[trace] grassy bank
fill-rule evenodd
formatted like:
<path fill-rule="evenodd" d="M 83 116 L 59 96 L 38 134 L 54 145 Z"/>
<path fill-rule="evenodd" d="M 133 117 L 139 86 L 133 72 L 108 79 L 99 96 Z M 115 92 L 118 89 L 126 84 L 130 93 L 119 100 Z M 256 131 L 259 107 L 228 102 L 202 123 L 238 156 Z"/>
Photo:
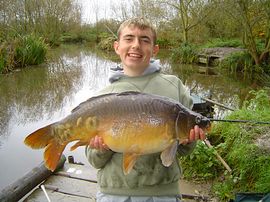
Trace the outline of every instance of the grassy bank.
<path fill-rule="evenodd" d="M 16 69 L 25 67 L 28 65 L 35 65 L 43 63 L 45 61 L 47 49 L 47 46 L 42 38 L 32 35 L 27 35 L 23 36 L 19 36 L 12 38 L 8 41 L 3 42 L 0 47 L 0 73 L 7 73 Z"/>
<path fill-rule="evenodd" d="M 270 192 L 270 145 L 269 140 L 270 136 L 269 129 L 269 125 L 230 123 L 220 123 L 214 125 L 212 131 L 208 136 L 212 144 L 215 145 L 214 149 L 208 148 L 201 141 L 198 145 L 193 153 L 189 156 L 181 158 L 185 177 L 189 179 L 206 180 L 214 180 L 214 185 L 212 191 L 214 195 L 218 197 L 222 201 L 228 201 L 234 197 L 235 193 L 242 192 L 250 192 L 265 193 Z M 257 92 L 250 92 L 251 99 L 245 102 L 244 106 L 240 109 L 232 113 L 224 119 L 240 120 L 270 121 L 270 101 L 269 90 L 261 90 Z M 232 169 L 232 173 L 229 173 L 215 157 L 215 152 L 218 152 L 225 160 Z"/>

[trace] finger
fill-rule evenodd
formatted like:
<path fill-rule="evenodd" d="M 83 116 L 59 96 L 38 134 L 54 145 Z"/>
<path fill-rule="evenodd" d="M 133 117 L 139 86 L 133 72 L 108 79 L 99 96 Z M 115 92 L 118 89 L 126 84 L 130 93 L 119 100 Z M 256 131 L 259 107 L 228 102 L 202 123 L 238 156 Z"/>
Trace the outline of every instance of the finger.
<path fill-rule="evenodd" d="M 109 148 L 108 147 L 104 142 L 103 138 L 102 137 L 98 137 L 98 148 L 101 150 L 108 150 Z"/>
<path fill-rule="evenodd" d="M 91 138 L 90 143 L 89 141 L 89 146 L 92 148 L 94 148 L 94 138 Z"/>
<path fill-rule="evenodd" d="M 194 134 L 195 132 L 194 136 L 194 140 L 198 140 L 200 137 L 200 129 L 198 125 L 195 125 L 194 128 Z"/>
<path fill-rule="evenodd" d="M 103 139 L 101 137 L 97 137 L 97 145 L 98 149 L 102 150 L 103 149 L 103 145 L 102 147 L 103 143 Z"/>
<path fill-rule="evenodd" d="M 104 142 L 102 146 L 104 148 L 102 149 L 109 150 L 109 148 Z"/>
<path fill-rule="evenodd" d="M 191 141 L 188 139 L 183 140 L 180 144 L 185 145 L 189 143 Z"/>
<path fill-rule="evenodd" d="M 190 143 L 191 142 L 195 140 L 195 133 L 194 129 L 191 129 L 190 131 L 189 138 Z"/>
<path fill-rule="evenodd" d="M 200 130 L 200 138 L 201 140 L 205 140 L 206 138 L 205 132 L 201 129 Z"/>

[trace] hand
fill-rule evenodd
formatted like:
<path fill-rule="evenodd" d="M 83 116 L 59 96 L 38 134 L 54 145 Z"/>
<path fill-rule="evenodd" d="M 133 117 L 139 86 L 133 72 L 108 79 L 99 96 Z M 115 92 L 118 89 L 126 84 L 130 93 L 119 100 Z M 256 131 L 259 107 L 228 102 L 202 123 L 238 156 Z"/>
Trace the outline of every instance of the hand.
<path fill-rule="evenodd" d="M 89 143 L 90 148 L 91 148 L 104 151 L 105 150 L 109 150 L 109 147 L 104 143 L 103 138 L 99 136 L 96 136 L 92 138 Z"/>
<path fill-rule="evenodd" d="M 195 125 L 193 129 L 190 130 L 189 139 L 186 140 L 181 143 L 184 144 L 190 143 L 197 140 L 205 140 L 206 138 L 205 133 L 201 128 L 200 129 L 198 125 Z"/>

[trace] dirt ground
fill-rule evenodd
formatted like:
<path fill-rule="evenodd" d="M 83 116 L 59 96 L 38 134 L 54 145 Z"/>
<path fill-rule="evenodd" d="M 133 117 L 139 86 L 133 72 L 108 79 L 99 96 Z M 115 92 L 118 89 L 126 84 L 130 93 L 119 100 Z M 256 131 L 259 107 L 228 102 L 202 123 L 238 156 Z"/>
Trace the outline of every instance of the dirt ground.
<path fill-rule="evenodd" d="M 240 48 L 228 47 L 217 47 L 213 48 L 206 48 L 204 49 L 199 53 L 209 55 L 214 55 L 219 56 L 220 60 L 224 59 L 227 56 L 234 52 L 244 51 L 245 49 Z"/>
<path fill-rule="evenodd" d="M 179 181 L 180 185 L 180 192 L 182 193 L 183 197 L 182 201 L 185 202 L 198 202 L 203 201 L 216 202 L 217 200 L 211 197 L 210 193 L 211 185 L 210 183 L 195 183 L 191 181 L 187 181 L 187 180 L 182 179 Z M 196 198 L 191 199 L 192 197 L 193 196 L 199 196 L 196 200 Z M 189 198 L 186 198 L 190 196 L 190 200 Z"/>

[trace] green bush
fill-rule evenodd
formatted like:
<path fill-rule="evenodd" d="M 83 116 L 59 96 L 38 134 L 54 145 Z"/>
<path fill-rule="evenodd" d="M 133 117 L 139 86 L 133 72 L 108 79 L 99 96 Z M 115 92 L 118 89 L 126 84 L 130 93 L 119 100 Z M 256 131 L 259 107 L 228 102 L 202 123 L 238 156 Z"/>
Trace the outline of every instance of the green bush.
<path fill-rule="evenodd" d="M 179 158 L 183 169 L 184 177 L 189 179 L 208 180 L 212 180 L 214 185 L 212 191 L 214 195 L 218 197 L 220 201 L 228 201 L 234 198 L 236 192 L 250 192 L 265 193 L 270 192 L 270 146 L 263 146 L 259 143 L 263 141 L 268 142 L 270 138 L 269 125 L 261 125 L 249 123 L 231 123 L 221 122 L 214 125 L 212 131 L 207 135 L 215 149 L 210 149 L 205 146 L 203 142 L 198 142 L 197 146 L 193 152 L 188 156 Z M 270 101 L 269 89 L 254 91 L 250 91 L 250 99 L 244 102 L 243 108 L 233 112 L 223 119 L 238 120 L 245 120 L 266 121 L 270 120 Z M 225 161 L 231 167 L 232 171 L 230 174 L 217 159 L 215 152 L 219 153 Z"/>
<path fill-rule="evenodd" d="M 172 43 L 169 39 L 165 38 L 158 38 L 156 43 L 158 44 L 160 48 L 167 49 L 171 48 L 172 47 Z"/>
<path fill-rule="evenodd" d="M 14 56 L 15 58 L 15 49 L 17 42 L 16 40 L 11 40 L 8 42 L 5 41 L 1 44 L 0 49 L 0 73 L 6 73 L 12 70 L 16 64 L 15 61 Z"/>
<path fill-rule="evenodd" d="M 84 39 L 83 39 L 81 35 L 74 33 L 66 33 L 62 35 L 59 39 L 60 42 L 63 43 L 82 43 Z"/>
<path fill-rule="evenodd" d="M 24 67 L 28 65 L 35 65 L 43 63 L 45 60 L 46 55 L 47 51 L 47 46 L 44 42 L 44 40 L 40 38 L 33 35 L 27 35 L 25 36 L 21 36 L 11 39 L 9 39 L 8 43 L 7 41 L 2 43 L 0 47 L 0 73 L 7 73 L 11 71 L 16 68 L 19 68 Z"/>
<path fill-rule="evenodd" d="M 196 147 L 192 153 L 190 155 L 181 157 L 180 158 L 181 165 L 183 169 L 183 173 L 185 178 L 187 179 L 208 180 L 216 178 L 219 174 L 222 168 L 222 167 L 220 163 L 217 159 L 215 154 L 215 150 L 213 148 L 209 148 L 202 142 L 198 142 Z"/>
<path fill-rule="evenodd" d="M 250 123 L 246 124 L 226 123 L 216 124 L 213 129 L 212 133 L 222 137 L 219 139 L 224 141 L 220 142 L 223 146 L 219 150 L 219 151 L 233 170 L 233 173 L 225 175 L 223 180 L 216 183 L 214 187 L 215 194 L 223 201 L 227 201 L 234 196 L 235 192 L 270 192 L 270 148 L 260 145 L 259 140 L 268 141 L 270 137 L 269 129 L 269 125 L 258 125 Z M 250 100 L 245 102 L 243 107 L 239 110 L 232 113 L 225 119 L 238 120 L 246 120 L 244 119 L 259 121 L 270 121 L 270 103 L 269 101 L 270 97 L 265 89 L 259 91 L 251 91 L 250 95 L 253 97 Z"/>
<path fill-rule="evenodd" d="M 219 63 L 221 68 L 226 70 L 230 73 L 243 72 L 251 72 L 253 67 L 253 60 L 249 53 L 246 51 L 243 51 L 239 52 L 235 52 L 231 54 Z"/>
<path fill-rule="evenodd" d="M 206 48 L 221 47 L 239 47 L 243 48 L 243 44 L 240 39 L 227 39 L 215 38 L 217 39 L 213 39 L 209 40 L 206 44 L 204 44 L 202 48 Z"/>
<path fill-rule="evenodd" d="M 27 35 L 19 38 L 18 46 L 16 47 L 15 52 L 15 59 L 18 66 L 23 67 L 27 65 L 35 65 L 43 63 L 45 60 L 46 53 L 47 51 L 47 47 L 42 38 L 37 37 L 33 35 Z"/>
<path fill-rule="evenodd" d="M 192 45 L 187 43 L 184 43 L 180 45 L 181 46 L 172 50 L 172 55 L 171 57 L 173 62 L 180 63 L 189 64 L 193 63 L 197 61 L 197 52 L 195 46 Z"/>
<path fill-rule="evenodd" d="M 99 42 L 98 47 L 99 48 L 102 50 L 110 51 L 114 50 L 113 48 L 114 40 L 115 42 L 115 37 L 109 37 L 105 39 L 104 39 Z"/>

